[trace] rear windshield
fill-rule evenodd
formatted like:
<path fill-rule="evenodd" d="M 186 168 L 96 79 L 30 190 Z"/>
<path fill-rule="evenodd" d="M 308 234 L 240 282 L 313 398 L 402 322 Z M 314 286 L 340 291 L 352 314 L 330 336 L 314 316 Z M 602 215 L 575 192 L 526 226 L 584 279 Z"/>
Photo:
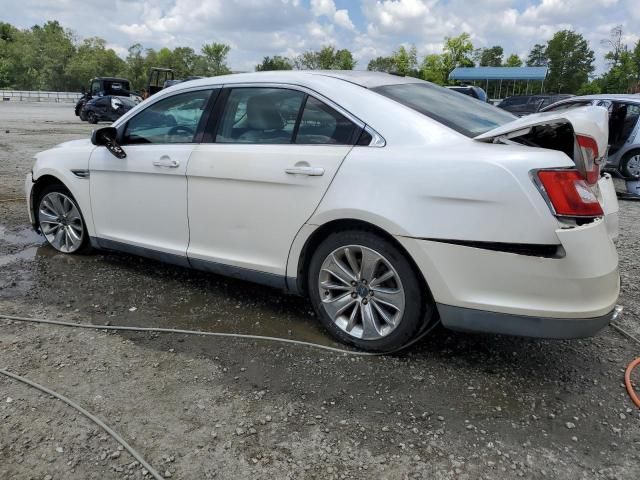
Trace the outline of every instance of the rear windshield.
<path fill-rule="evenodd" d="M 468 137 L 474 137 L 506 123 L 513 121 L 516 117 L 505 111 L 465 95 L 461 95 L 454 91 L 425 82 L 382 86 L 371 89 L 439 122 Z"/>

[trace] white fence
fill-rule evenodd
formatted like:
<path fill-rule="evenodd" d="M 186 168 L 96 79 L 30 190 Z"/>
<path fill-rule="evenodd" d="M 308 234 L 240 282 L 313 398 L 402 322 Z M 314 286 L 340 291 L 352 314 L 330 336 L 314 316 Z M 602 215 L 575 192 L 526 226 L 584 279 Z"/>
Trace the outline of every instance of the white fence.
<path fill-rule="evenodd" d="M 81 93 L 67 92 L 28 91 L 6 90 L 0 90 L 2 101 L 17 101 L 40 102 L 69 103 L 75 103 L 81 97 Z"/>

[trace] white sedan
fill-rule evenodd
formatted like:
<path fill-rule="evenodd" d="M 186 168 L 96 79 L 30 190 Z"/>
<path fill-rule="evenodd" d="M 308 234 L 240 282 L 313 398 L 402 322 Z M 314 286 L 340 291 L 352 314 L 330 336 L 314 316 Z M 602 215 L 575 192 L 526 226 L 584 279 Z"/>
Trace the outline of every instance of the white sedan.
<path fill-rule="evenodd" d="M 507 112 L 421 80 L 373 72 L 301 71 L 239 74 L 191 81 L 164 90 L 129 111 L 111 126 L 94 131 L 92 138 L 69 142 L 39 154 L 26 184 L 31 222 L 57 251 L 72 254 L 92 248 L 117 250 L 257 282 L 308 296 L 325 328 L 339 340 L 367 350 L 390 351 L 406 344 L 439 319 L 447 329 L 557 338 L 583 337 L 596 333 L 615 316 L 620 286 L 616 248 L 618 206 L 610 177 L 599 174 L 607 146 L 607 111 L 597 106 L 516 118 Z"/>

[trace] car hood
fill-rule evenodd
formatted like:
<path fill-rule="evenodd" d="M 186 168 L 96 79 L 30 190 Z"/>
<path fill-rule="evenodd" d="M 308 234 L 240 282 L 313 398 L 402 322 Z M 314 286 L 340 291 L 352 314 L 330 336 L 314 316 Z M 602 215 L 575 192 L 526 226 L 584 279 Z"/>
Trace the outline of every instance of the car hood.
<path fill-rule="evenodd" d="M 86 139 L 81 139 L 73 140 L 65 142 L 59 144 L 54 148 L 76 148 L 80 147 L 84 148 L 85 147 L 92 146 L 92 144 L 90 138 L 84 138 Z"/>
<path fill-rule="evenodd" d="M 569 123 L 576 134 L 592 137 L 596 142 L 600 153 L 606 152 L 608 144 L 608 110 L 602 107 L 588 106 L 556 112 L 552 111 L 532 114 L 502 125 L 475 137 L 476 141 L 491 142 L 499 138 L 513 138 L 525 135 L 530 132 L 532 127 L 543 125 L 560 125 Z"/>

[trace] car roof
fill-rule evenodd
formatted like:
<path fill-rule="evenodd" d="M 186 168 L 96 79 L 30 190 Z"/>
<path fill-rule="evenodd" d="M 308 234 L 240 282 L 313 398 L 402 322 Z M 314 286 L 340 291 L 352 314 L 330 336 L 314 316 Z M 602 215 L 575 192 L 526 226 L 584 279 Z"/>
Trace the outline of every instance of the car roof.
<path fill-rule="evenodd" d="M 93 81 L 96 80 L 100 80 L 125 82 L 129 82 L 129 80 L 125 78 L 115 77 L 95 77 L 91 80 Z"/>
<path fill-rule="evenodd" d="M 298 71 L 274 71 L 241 73 L 191 80 L 187 85 L 181 84 L 184 88 L 190 88 L 197 86 L 249 83 L 256 82 L 293 83 L 303 85 L 308 82 L 316 82 L 320 76 L 329 77 L 341 80 L 367 88 L 373 88 L 388 85 L 415 83 L 426 83 L 418 78 L 401 76 L 382 72 L 347 70 L 300 70 Z"/>
<path fill-rule="evenodd" d="M 620 100 L 631 101 L 636 103 L 640 103 L 640 96 L 633 94 L 590 94 L 592 95 L 575 96 L 568 99 L 563 100 L 563 102 L 569 101 L 592 100 Z"/>

